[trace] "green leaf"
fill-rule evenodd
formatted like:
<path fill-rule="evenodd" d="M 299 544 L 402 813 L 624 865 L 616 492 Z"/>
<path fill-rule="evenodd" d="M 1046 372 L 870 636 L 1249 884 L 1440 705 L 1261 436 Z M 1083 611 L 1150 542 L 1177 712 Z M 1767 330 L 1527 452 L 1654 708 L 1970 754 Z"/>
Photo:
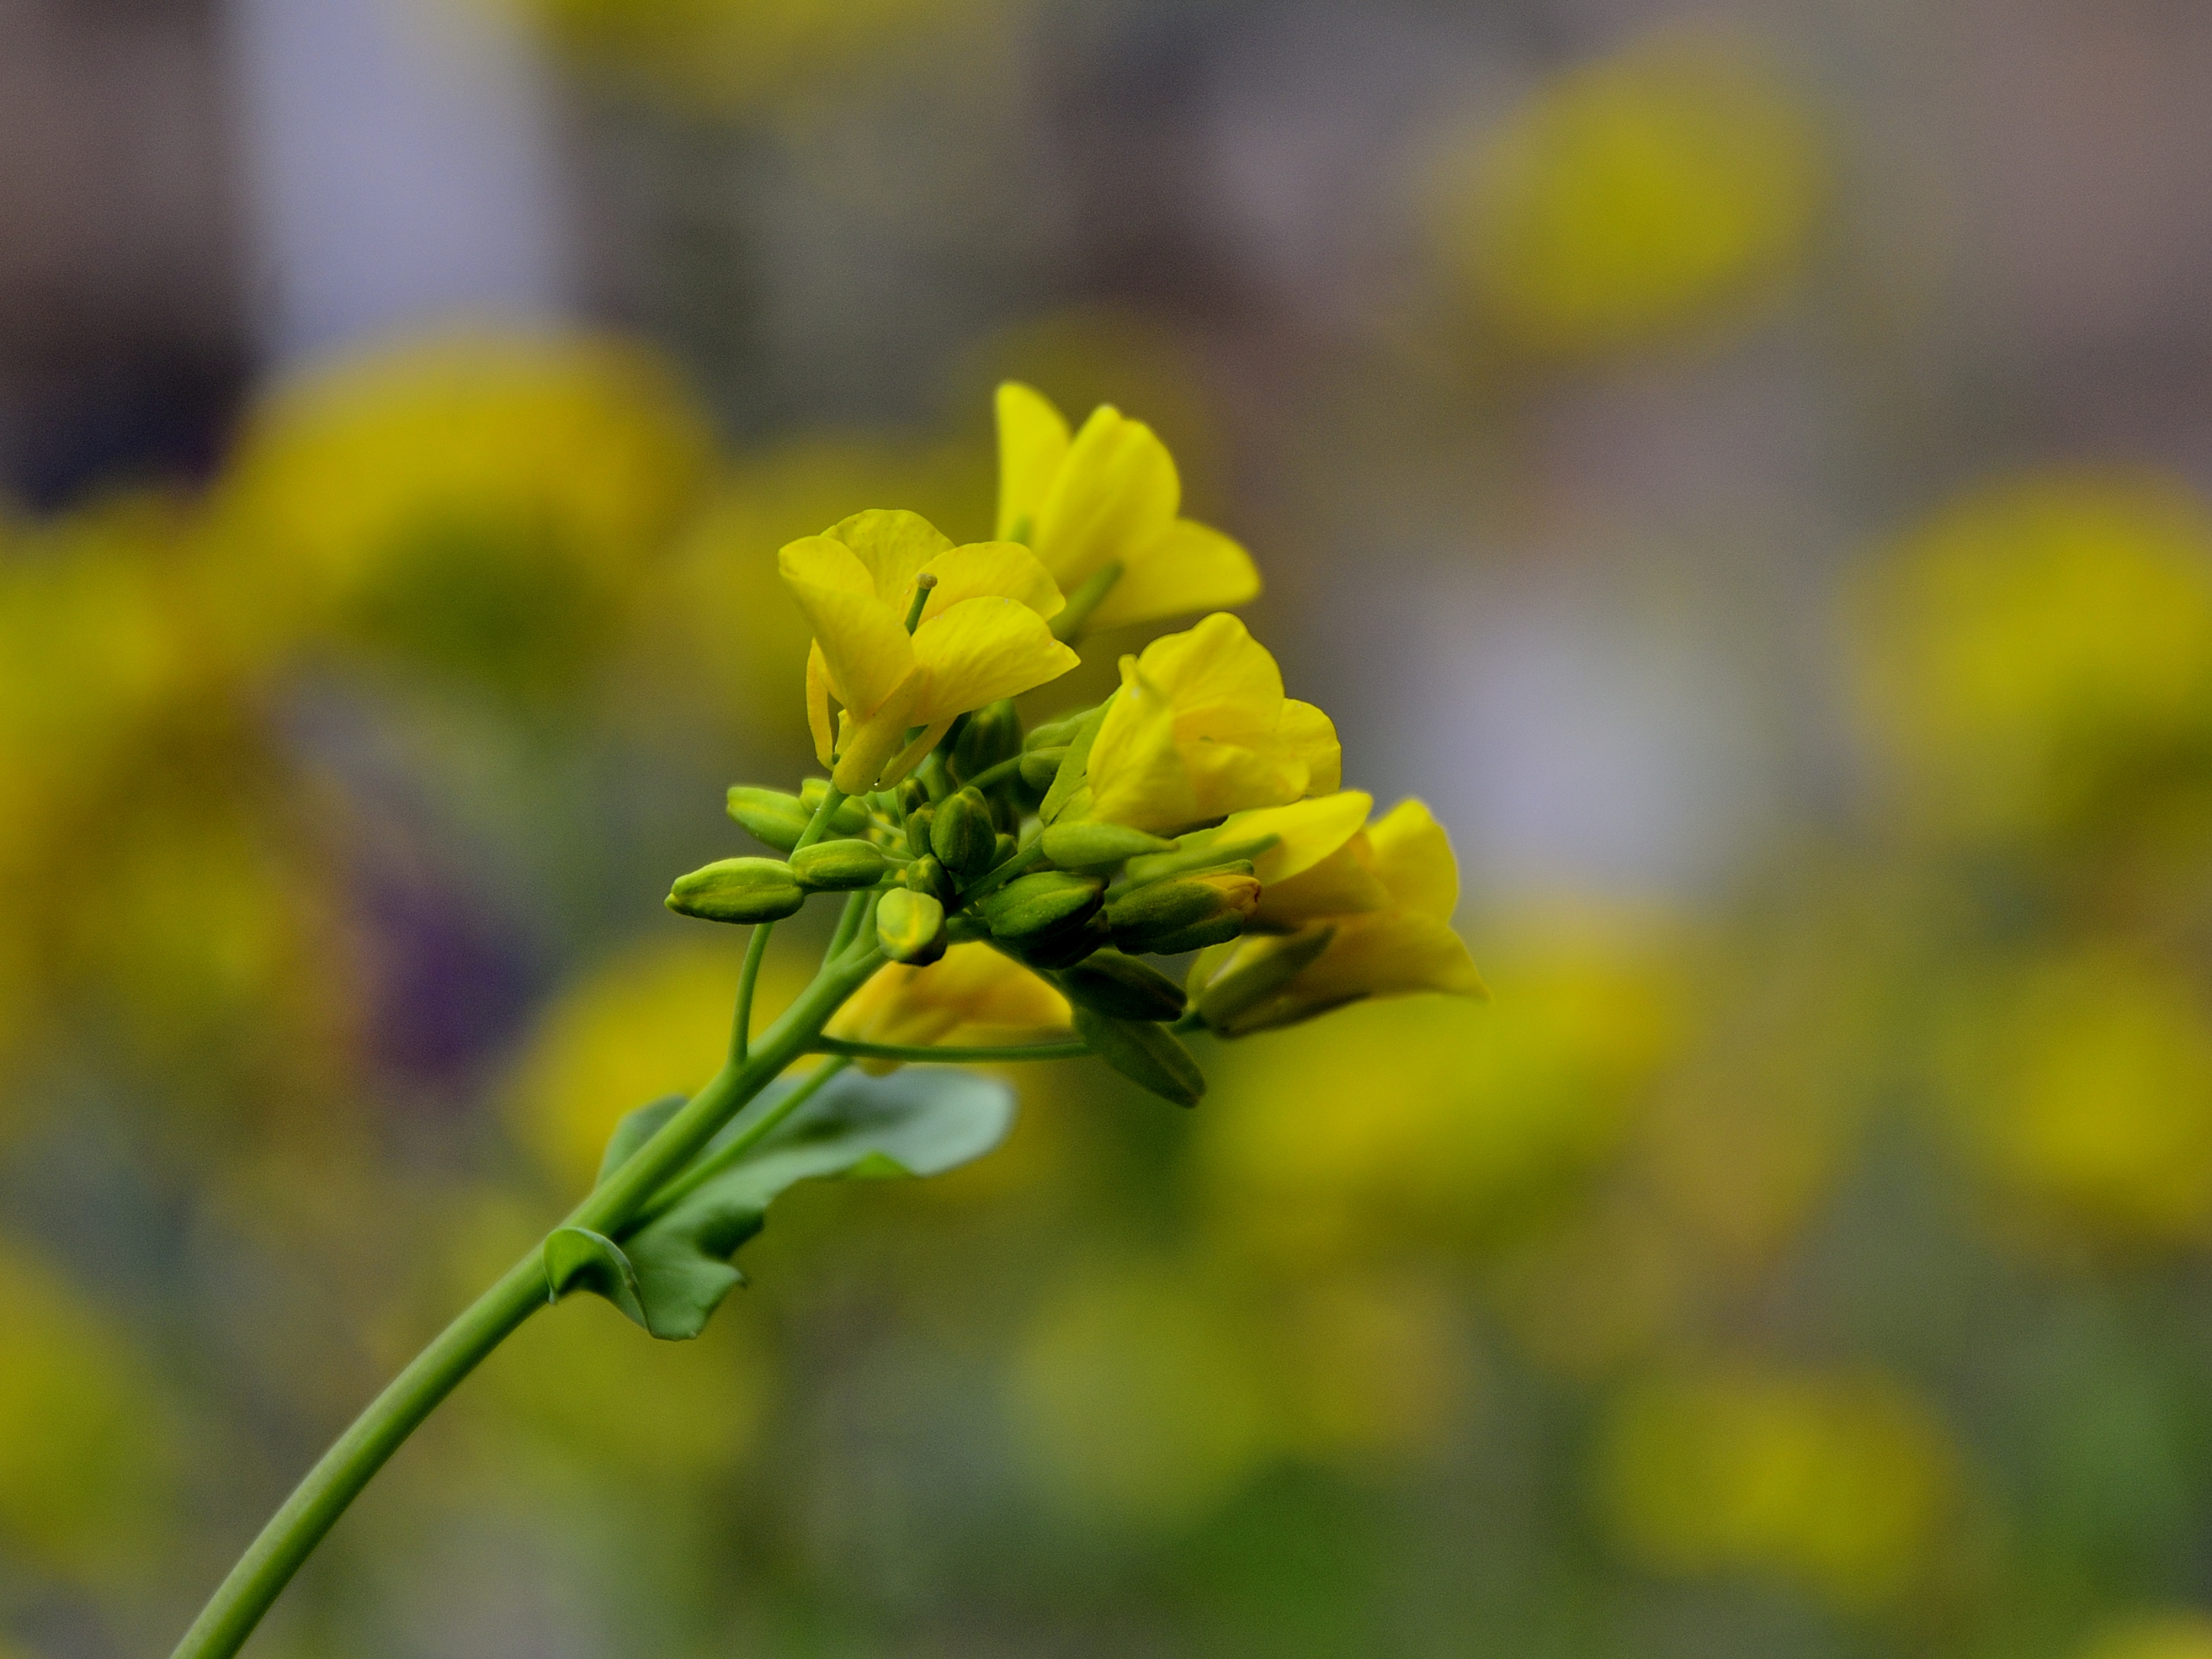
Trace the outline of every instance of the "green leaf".
<path fill-rule="evenodd" d="M 550 1300 L 557 1301 L 576 1289 L 588 1290 L 608 1299 L 639 1324 L 647 1322 L 641 1300 L 639 1274 L 622 1248 L 601 1234 L 581 1227 L 565 1226 L 550 1234 L 542 1250 Z"/>
<path fill-rule="evenodd" d="M 744 1280 L 729 1258 L 762 1228 L 771 1200 L 805 1179 L 902 1179 L 940 1173 L 982 1156 L 1003 1140 L 1015 1114 L 1012 1091 L 995 1080 L 949 1068 L 915 1066 L 880 1079 L 852 1070 L 838 1076 L 747 1153 L 744 1159 L 623 1238 L 621 1252 L 634 1270 L 640 1311 L 630 1316 L 658 1338 L 678 1340 L 696 1336 L 729 1291 Z M 802 1080 L 786 1078 L 772 1086 L 702 1154 L 710 1158 Z M 617 1139 L 668 1103 L 657 1103 L 625 1120 Z"/>
<path fill-rule="evenodd" d="M 605 1152 L 594 1186 L 603 1185 L 628 1158 L 687 1103 L 687 1097 L 679 1094 L 661 1097 L 625 1115 L 616 1127 Z"/>

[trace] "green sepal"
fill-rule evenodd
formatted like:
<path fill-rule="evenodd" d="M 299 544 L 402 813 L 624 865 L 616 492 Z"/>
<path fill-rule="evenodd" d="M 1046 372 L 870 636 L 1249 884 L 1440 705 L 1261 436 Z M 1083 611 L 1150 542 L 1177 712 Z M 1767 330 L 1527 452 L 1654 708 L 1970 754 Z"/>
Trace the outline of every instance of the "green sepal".
<path fill-rule="evenodd" d="M 1031 791 L 1042 794 L 1049 791 L 1068 752 L 1067 745 L 1062 744 L 1025 751 L 1021 759 L 1018 774 L 1022 783 Z"/>
<path fill-rule="evenodd" d="M 1203 873 L 1253 860 L 1278 844 L 1280 837 L 1271 834 L 1233 842 L 1221 842 L 1218 829 L 1188 834 L 1177 842 L 1175 850 L 1131 858 L 1125 872 L 1132 885 L 1139 885 L 1179 875 Z"/>
<path fill-rule="evenodd" d="M 720 860 L 678 878 L 664 903 L 672 912 L 718 922 L 754 924 L 781 920 L 798 912 L 807 897 L 789 865 L 781 860 L 758 858 L 737 858 Z"/>
<path fill-rule="evenodd" d="M 1176 1036 L 1160 1024 L 1115 1019 L 1078 1005 L 1072 1011 L 1075 1030 L 1091 1048 L 1116 1071 L 1156 1095 L 1182 1107 L 1195 1107 L 1206 1091 L 1206 1080 L 1194 1057 Z"/>
<path fill-rule="evenodd" d="M 781 853 L 790 854 L 809 825 L 810 815 L 799 798 L 778 791 L 741 785 L 730 787 L 726 799 L 728 815 L 757 840 Z"/>
<path fill-rule="evenodd" d="M 1138 830 L 1113 823 L 1089 820 L 1058 823 L 1042 831 L 1042 846 L 1048 860 L 1064 870 L 1104 871 L 1141 854 L 1156 854 L 1173 851 L 1174 843 Z"/>
<path fill-rule="evenodd" d="M 671 1209 L 625 1237 L 621 1251 L 633 1267 L 641 1314 L 631 1316 L 656 1338 L 683 1340 L 698 1335 L 728 1291 L 744 1280 L 729 1258 L 763 1228 L 771 1200 L 801 1181 L 895 1179 L 938 1175 L 985 1155 L 1002 1141 L 1014 1118 L 1014 1095 L 1005 1085 L 967 1071 L 933 1066 L 908 1068 L 881 1079 L 853 1071 L 840 1074 L 753 1149 L 742 1162 L 702 1185 Z M 702 1154 L 708 1156 L 805 1079 L 787 1078 L 772 1085 Z"/>
<path fill-rule="evenodd" d="M 1018 943 L 1078 927 L 1101 908 L 1105 885 L 1098 878 L 1048 869 L 1018 877 L 986 898 L 981 904 L 984 918 L 994 937 Z"/>
<path fill-rule="evenodd" d="M 640 1276 L 632 1261 L 619 1245 L 602 1234 L 581 1227 L 564 1226 L 548 1235 L 542 1250 L 549 1301 L 556 1302 L 576 1290 L 586 1290 L 612 1303 L 635 1322 L 649 1328 L 647 1314 L 641 1299 Z"/>
<path fill-rule="evenodd" d="M 1088 714 L 1073 737 L 1039 810 L 1042 821 L 1049 825 L 1059 818 L 1086 784 L 1088 756 L 1119 692 L 1115 691 Z"/>
<path fill-rule="evenodd" d="M 1299 973 L 1320 957 L 1334 938 L 1334 927 L 1324 926 L 1280 945 L 1229 974 L 1204 982 L 1196 997 L 1198 1009 L 1209 1028 L 1224 1036 L 1243 1035 L 1247 1027 L 1241 1022 L 1265 1012 L 1263 1006 L 1285 989 Z M 1193 966 L 1192 978 L 1194 983 L 1210 969 L 1204 958 Z"/>
<path fill-rule="evenodd" d="M 1116 1019 L 1167 1023 L 1182 1017 L 1188 1001 L 1183 989 L 1152 966 L 1113 950 L 1101 949 L 1056 975 L 1060 988 L 1073 1004 Z"/>
<path fill-rule="evenodd" d="M 854 838 L 822 841 L 791 854 L 790 867 L 801 885 L 811 890 L 846 891 L 874 887 L 889 867 L 880 849 L 869 842 Z"/>
<path fill-rule="evenodd" d="M 951 796 L 935 810 L 929 833 L 930 851 L 960 885 L 976 880 L 991 868 L 999 831 L 988 805 L 981 793 L 970 787 Z"/>

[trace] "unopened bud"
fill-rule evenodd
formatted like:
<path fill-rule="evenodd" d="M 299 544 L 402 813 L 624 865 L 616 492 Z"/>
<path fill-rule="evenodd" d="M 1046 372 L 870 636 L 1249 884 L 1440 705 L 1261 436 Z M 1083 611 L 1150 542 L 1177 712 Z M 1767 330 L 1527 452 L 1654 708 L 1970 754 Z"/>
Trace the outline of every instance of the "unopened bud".
<path fill-rule="evenodd" d="M 1158 882 L 1124 891 L 1106 908 L 1115 945 L 1125 952 L 1171 954 L 1220 943 L 1237 936 L 1260 902 L 1261 884 L 1250 874 L 1223 872 Z"/>
<path fill-rule="evenodd" d="M 1090 711 L 1085 710 L 1036 726 L 1030 731 L 1024 739 L 1023 750 L 1028 752 L 1045 748 L 1065 747 L 1072 741 Z"/>
<path fill-rule="evenodd" d="M 1187 1048 L 1170 1032 L 1157 1023 L 1115 1019 L 1078 1005 L 1072 1018 L 1078 1034 L 1093 1051 L 1115 1070 L 1154 1094 L 1181 1106 L 1194 1107 L 1206 1092 L 1206 1079 Z"/>
<path fill-rule="evenodd" d="M 803 906 L 806 896 L 790 866 L 780 860 L 759 858 L 738 858 L 718 861 L 677 878 L 665 902 L 672 912 L 717 921 L 745 924 L 774 921 L 793 915 Z"/>
<path fill-rule="evenodd" d="M 793 854 L 790 866 L 802 885 L 811 890 L 849 890 L 872 887 L 880 880 L 888 865 L 881 851 L 867 841 L 843 839 L 819 842 Z"/>
<path fill-rule="evenodd" d="M 925 804 L 908 809 L 905 823 L 905 839 L 908 853 L 915 859 L 927 855 L 932 852 L 932 831 L 936 809 L 933 805 Z"/>
<path fill-rule="evenodd" d="M 1102 910 L 1093 912 L 1079 922 L 1059 927 L 1031 937 L 1013 948 L 1027 965 L 1042 971 L 1069 969 L 1110 945 L 1111 934 Z"/>
<path fill-rule="evenodd" d="M 1059 975 L 1059 985 L 1073 1004 L 1117 1019 L 1159 1022 L 1176 1020 L 1184 1012 L 1187 1000 L 1183 988 L 1148 964 L 1114 950 L 1099 950 Z"/>
<path fill-rule="evenodd" d="M 1103 883 L 1097 878 L 1055 871 L 1042 871 L 1014 879 L 983 902 L 983 916 L 994 936 L 1017 944 L 1063 927 L 1073 927 L 1097 911 L 1103 901 Z"/>
<path fill-rule="evenodd" d="M 1049 789 L 1068 750 L 1066 744 L 1027 750 L 1020 759 L 1019 774 L 1022 782 L 1033 792 L 1041 793 Z"/>
<path fill-rule="evenodd" d="M 1065 870 L 1106 870 L 1137 855 L 1173 851 L 1173 843 L 1138 830 L 1104 822 L 1062 820 L 1042 831 L 1042 845 L 1048 860 Z"/>
<path fill-rule="evenodd" d="M 973 712 L 956 740 L 951 758 L 954 776 L 967 781 L 1023 752 L 1022 723 L 1012 699 L 1005 699 Z"/>
<path fill-rule="evenodd" d="M 896 793 L 896 802 L 902 813 L 909 814 L 925 805 L 929 799 L 927 787 L 919 778 L 909 777 L 899 785 Z"/>
<path fill-rule="evenodd" d="M 947 946 L 945 915 L 942 904 L 934 896 L 906 889 L 894 889 L 884 894 L 876 908 L 876 927 L 878 944 L 885 956 L 896 962 L 921 967 L 942 957 Z"/>
<path fill-rule="evenodd" d="M 969 787 L 948 798 L 936 807 L 930 831 L 931 850 L 957 883 L 963 884 L 980 877 L 991 867 L 998 836 L 990 809 L 981 793 Z"/>
<path fill-rule="evenodd" d="M 1215 831 L 1206 831 L 1182 837 L 1172 850 L 1132 858 L 1125 872 L 1132 884 L 1141 884 L 1176 876 L 1206 872 L 1242 863 L 1245 865 L 1275 846 L 1280 838 L 1270 834 L 1235 842 L 1220 842 Z"/>
<path fill-rule="evenodd" d="M 948 873 L 936 857 L 926 855 L 909 863 L 902 872 L 905 885 L 911 890 L 928 894 L 942 902 L 950 900 L 955 890 Z"/>
<path fill-rule="evenodd" d="M 806 830 L 811 815 L 799 797 L 770 789 L 734 785 L 727 791 L 727 810 L 730 817 L 761 842 L 788 854 Z"/>
<path fill-rule="evenodd" d="M 832 814 L 828 829 L 832 833 L 847 836 L 856 836 L 865 832 L 870 825 L 866 801 L 859 797 L 847 797 Z M 810 777 L 802 781 L 801 800 L 810 820 L 818 811 L 830 787 L 828 781 Z"/>
<path fill-rule="evenodd" d="M 995 838 L 992 867 L 996 868 L 1015 856 L 1019 849 L 1019 843 L 1013 835 L 1000 832 Z"/>

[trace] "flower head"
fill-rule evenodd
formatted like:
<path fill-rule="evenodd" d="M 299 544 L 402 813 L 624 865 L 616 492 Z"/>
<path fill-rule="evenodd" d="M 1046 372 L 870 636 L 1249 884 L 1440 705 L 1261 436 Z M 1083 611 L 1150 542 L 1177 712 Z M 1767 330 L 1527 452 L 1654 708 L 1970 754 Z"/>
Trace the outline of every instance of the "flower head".
<path fill-rule="evenodd" d="M 1064 590 L 1073 592 L 1113 564 L 1120 573 L 1089 617 L 1091 625 L 1108 628 L 1247 603 L 1261 591 L 1257 571 L 1245 550 L 1218 531 L 1178 516 L 1182 489 L 1173 458 L 1152 428 L 1102 404 L 1072 436 L 1068 423 L 1051 401 L 1027 386 L 1008 381 L 998 389 L 997 410 L 1000 453 L 1000 538 L 1027 542 Z"/>
<path fill-rule="evenodd" d="M 893 964 L 878 972 L 830 1021 L 825 1034 L 842 1040 L 902 1045 L 957 1042 L 1016 1042 L 1045 1032 L 1066 1030 L 1073 1019 L 1067 999 L 1047 981 L 982 942 L 954 945 L 939 961 L 923 968 Z M 896 1062 L 864 1061 L 866 1068 L 880 1073 L 893 1069 Z"/>
<path fill-rule="evenodd" d="M 1224 844 L 1275 837 L 1275 844 L 1254 860 L 1264 890 L 1252 926 L 1260 930 L 1204 953 L 1194 967 L 1191 983 L 1203 1012 L 1227 1033 L 1237 1034 L 1288 1024 L 1362 998 L 1434 992 L 1483 999 L 1488 993 L 1464 945 L 1449 923 L 1459 899 L 1456 862 L 1445 832 L 1422 802 L 1408 799 L 1369 824 L 1371 796 L 1348 791 L 1285 806 L 1237 814 L 1218 833 Z"/>
<path fill-rule="evenodd" d="M 1164 636 L 1121 663 L 1122 685 L 1108 707 L 1085 761 L 1088 801 L 1072 799 L 1066 814 L 1170 835 L 1243 810 L 1282 805 L 1338 787 L 1341 751 L 1331 720 L 1316 707 L 1285 697 L 1279 668 L 1236 617 L 1216 612 L 1187 632 Z"/>
<path fill-rule="evenodd" d="M 779 570 L 815 633 L 807 670 L 808 716 L 818 755 L 838 788 L 851 795 L 898 780 L 934 746 L 957 715 L 1042 684 L 1077 665 L 1077 654 L 1053 637 L 1046 620 L 1064 605 L 1058 586 L 1032 553 L 1009 541 L 955 546 L 926 520 L 911 512 L 868 510 L 782 548 Z M 926 577 L 934 580 L 910 636 L 906 617 Z M 830 714 L 832 697 L 843 708 L 834 735 Z M 924 729 L 910 745 L 905 735 L 912 726 Z"/>

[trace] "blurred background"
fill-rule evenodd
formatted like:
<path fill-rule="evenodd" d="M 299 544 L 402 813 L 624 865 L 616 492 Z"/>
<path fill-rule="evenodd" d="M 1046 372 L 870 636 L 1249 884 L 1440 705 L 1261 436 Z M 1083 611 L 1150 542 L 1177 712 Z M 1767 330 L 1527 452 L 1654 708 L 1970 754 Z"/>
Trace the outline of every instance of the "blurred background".
<path fill-rule="evenodd" d="M 2212 1634 L 2212 10 L 2179 0 L 0 0 L 0 1655 L 73 1659 L 161 1652 L 296 1475 L 400 1362 L 579 1193 L 618 1115 L 714 1068 L 743 937 L 661 909 L 673 873 L 745 848 L 720 791 L 805 770 L 799 623 L 772 577 L 777 545 L 866 505 L 915 507 L 963 538 L 989 526 L 992 385 L 1007 374 L 1154 422 L 1182 461 L 1191 510 L 1251 546 L 1270 583 L 1251 620 L 1344 734 L 1351 786 L 1434 803 L 1467 867 L 1462 923 L 1498 1001 L 1382 1004 L 1203 1055 L 1215 1093 L 1187 1115 L 1073 1067 L 1024 1071 L 1022 1127 L 995 1158 L 941 1182 L 799 1191 L 746 1258 L 756 1283 L 696 1345 L 653 1344 L 596 1302 L 535 1321 L 400 1455 L 288 1595 L 252 1650 L 276 1659 L 1163 1655 L 2207 1659 Z M 806 964 L 799 924 L 770 963 L 785 994 Z M 1112 673 L 1109 639 L 1046 711 Z"/>

